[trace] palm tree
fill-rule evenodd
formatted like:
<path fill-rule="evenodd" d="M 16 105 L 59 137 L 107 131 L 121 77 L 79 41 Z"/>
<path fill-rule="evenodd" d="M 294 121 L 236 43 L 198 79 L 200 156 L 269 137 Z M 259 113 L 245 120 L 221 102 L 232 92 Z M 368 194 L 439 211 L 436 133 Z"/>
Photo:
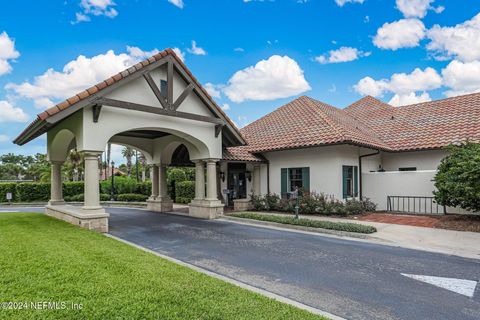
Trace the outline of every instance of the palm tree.
<path fill-rule="evenodd" d="M 145 182 L 146 178 L 146 159 L 143 153 L 140 153 L 140 160 L 142 168 L 142 182 Z"/>
<path fill-rule="evenodd" d="M 82 162 L 82 155 L 76 150 L 71 150 L 68 156 L 68 163 L 69 161 L 72 167 L 72 175 L 73 181 L 78 181 L 79 179 L 79 172 L 78 168 L 79 166 Z"/>
<path fill-rule="evenodd" d="M 132 148 L 128 147 L 124 147 L 122 150 L 122 154 L 124 158 L 125 156 L 127 163 L 126 162 L 127 170 L 127 174 L 130 178 L 132 170 L 132 159 L 135 154 L 134 150 Z"/>

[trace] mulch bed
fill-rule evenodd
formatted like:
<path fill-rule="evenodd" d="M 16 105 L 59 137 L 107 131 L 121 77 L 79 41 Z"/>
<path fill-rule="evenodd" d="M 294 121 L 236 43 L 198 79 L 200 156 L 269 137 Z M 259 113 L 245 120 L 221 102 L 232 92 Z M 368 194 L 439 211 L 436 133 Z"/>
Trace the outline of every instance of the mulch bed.
<path fill-rule="evenodd" d="M 480 215 L 475 216 L 469 215 L 452 215 L 432 216 L 391 214 L 385 213 L 369 213 L 354 217 L 357 220 L 387 223 L 425 227 L 463 231 L 480 232 Z"/>

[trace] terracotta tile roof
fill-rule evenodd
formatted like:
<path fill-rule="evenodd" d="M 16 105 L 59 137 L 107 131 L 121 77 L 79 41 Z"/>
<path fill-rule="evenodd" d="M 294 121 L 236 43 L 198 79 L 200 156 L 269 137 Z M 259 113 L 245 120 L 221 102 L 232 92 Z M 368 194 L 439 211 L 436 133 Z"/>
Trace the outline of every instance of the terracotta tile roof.
<path fill-rule="evenodd" d="M 349 143 L 384 149 L 389 147 L 380 139 L 375 134 L 369 127 L 351 117 L 341 110 L 308 97 L 303 96 L 283 106 L 245 127 L 240 131 L 247 141 L 247 148 L 253 152 L 260 152 L 323 145 L 328 144 Z"/>
<path fill-rule="evenodd" d="M 241 138 L 241 135 L 235 125 L 224 112 L 216 103 L 191 72 L 171 48 L 169 48 L 156 54 L 151 57 L 140 62 L 83 91 L 74 96 L 69 98 L 64 101 L 59 103 L 43 112 L 37 115 L 37 117 L 15 140 L 16 144 L 23 135 L 40 122 L 66 109 L 83 100 L 88 98 L 106 88 L 151 64 L 169 55 L 173 57 L 182 67 L 209 100 L 228 123 L 238 134 Z M 40 132 L 35 137 L 45 132 Z"/>
<path fill-rule="evenodd" d="M 249 151 L 249 147 L 247 146 L 241 146 L 237 147 L 230 147 L 223 151 L 223 160 L 232 161 L 243 161 L 262 162 L 266 160 L 262 157 L 263 156 L 257 155 Z"/>
<path fill-rule="evenodd" d="M 474 93 L 445 99 L 398 107 L 394 107 L 370 97 L 363 98 L 345 109 L 346 113 L 372 128 L 380 139 L 386 142 L 392 151 L 401 151 L 427 149 L 441 148 L 453 143 L 459 143 L 468 140 L 480 142 L 480 93 Z"/>
<path fill-rule="evenodd" d="M 240 159 L 248 158 L 247 152 L 261 152 L 342 143 L 366 146 L 392 152 L 441 148 L 453 143 L 458 143 L 468 140 L 480 142 L 480 93 L 399 107 L 395 107 L 369 96 L 363 98 L 344 109 L 339 109 L 304 96 L 294 100 L 261 118 L 240 130 L 247 141 L 247 146 L 229 148 L 231 157 Z"/>

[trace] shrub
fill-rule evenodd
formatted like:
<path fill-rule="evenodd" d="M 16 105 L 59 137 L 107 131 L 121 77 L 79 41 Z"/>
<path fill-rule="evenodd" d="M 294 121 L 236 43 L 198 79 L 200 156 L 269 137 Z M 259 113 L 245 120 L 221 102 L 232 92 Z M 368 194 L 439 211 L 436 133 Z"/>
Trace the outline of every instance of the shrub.
<path fill-rule="evenodd" d="M 64 198 L 66 197 L 79 195 L 84 193 L 84 182 L 64 182 L 63 185 L 63 192 Z"/>
<path fill-rule="evenodd" d="M 310 193 L 299 198 L 298 202 L 300 214 L 312 214 L 335 215 L 344 215 L 359 214 L 375 210 L 377 206 L 368 199 L 362 201 L 353 199 L 342 202 L 324 194 Z M 253 210 L 258 211 L 271 211 L 294 212 L 297 204 L 297 199 L 280 199 L 278 195 L 274 194 L 269 194 L 271 195 L 259 196 L 251 195 L 251 202 Z"/>
<path fill-rule="evenodd" d="M 16 196 L 15 195 L 16 191 L 16 187 L 17 183 L 0 183 L 0 202 L 7 202 L 6 198 L 6 194 L 8 193 L 12 193 L 12 201 L 15 201 Z"/>
<path fill-rule="evenodd" d="M 131 177 L 115 176 L 114 178 L 114 182 L 115 194 L 125 194 L 129 193 L 132 194 L 136 193 L 137 187 L 137 181 Z M 111 179 L 100 182 L 100 187 L 101 193 L 107 194 L 111 194 Z"/>
<path fill-rule="evenodd" d="M 438 171 L 434 178 L 434 184 L 437 191 L 434 191 L 435 200 L 441 205 L 455 207 L 459 206 L 463 209 L 475 212 L 480 211 L 480 143 L 472 143 L 468 142 L 460 146 L 450 146 L 447 150 L 451 153 L 442 160 L 438 168 Z"/>
<path fill-rule="evenodd" d="M 354 223 L 332 222 L 328 221 L 323 221 L 307 219 L 299 218 L 301 219 L 295 219 L 294 217 L 288 216 L 267 215 L 247 212 L 240 213 L 235 213 L 230 215 L 232 216 L 242 218 L 286 224 L 294 225 L 298 225 L 307 227 L 320 228 L 332 230 L 351 232 L 368 234 L 373 233 L 377 231 L 375 227 L 367 225 L 363 225 Z"/>
<path fill-rule="evenodd" d="M 148 196 L 140 194 L 118 194 L 116 197 L 117 202 L 118 201 L 133 202 L 145 202 L 148 198 Z"/>
<path fill-rule="evenodd" d="M 151 182 L 139 182 L 136 184 L 136 188 L 135 193 L 149 196 L 151 195 L 151 186 L 152 186 Z"/>
<path fill-rule="evenodd" d="M 193 198 L 194 200 L 195 194 L 195 182 L 193 181 L 183 181 L 181 182 L 177 182 L 175 188 L 175 193 L 176 195 L 175 202 L 180 203 L 190 203 Z"/>
<path fill-rule="evenodd" d="M 50 198 L 50 183 L 38 183 L 27 182 L 23 183 L 19 183 L 16 185 L 15 200 L 19 202 L 44 201 L 48 201 Z"/>

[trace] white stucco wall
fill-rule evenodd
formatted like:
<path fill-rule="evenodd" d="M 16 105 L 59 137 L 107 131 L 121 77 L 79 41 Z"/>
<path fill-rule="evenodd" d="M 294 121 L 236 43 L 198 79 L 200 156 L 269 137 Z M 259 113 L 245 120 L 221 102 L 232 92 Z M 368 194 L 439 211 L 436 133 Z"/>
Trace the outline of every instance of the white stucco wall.
<path fill-rule="evenodd" d="M 443 150 L 432 150 L 430 151 L 402 152 L 400 153 L 382 153 L 382 162 L 383 168 L 387 171 L 398 171 L 402 167 L 415 167 L 419 170 L 436 170 L 442 158 L 444 158 L 447 154 L 447 152 Z"/>
<path fill-rule="evenodd" d="M 338 199 L 342 199 L 342 166 L 347 165 L 358 166 L 358 159 L 360 148 L 348 145 L 339 145 L 337 146 L 331 146 L 300 149 L 264 153 L 264 155 L 270 162 L 270 191 L 277 194 L 281 194 L 281 168 L 310 167 L 310 189 L 312 192 L 323 193 L 333 196 Z"/>

